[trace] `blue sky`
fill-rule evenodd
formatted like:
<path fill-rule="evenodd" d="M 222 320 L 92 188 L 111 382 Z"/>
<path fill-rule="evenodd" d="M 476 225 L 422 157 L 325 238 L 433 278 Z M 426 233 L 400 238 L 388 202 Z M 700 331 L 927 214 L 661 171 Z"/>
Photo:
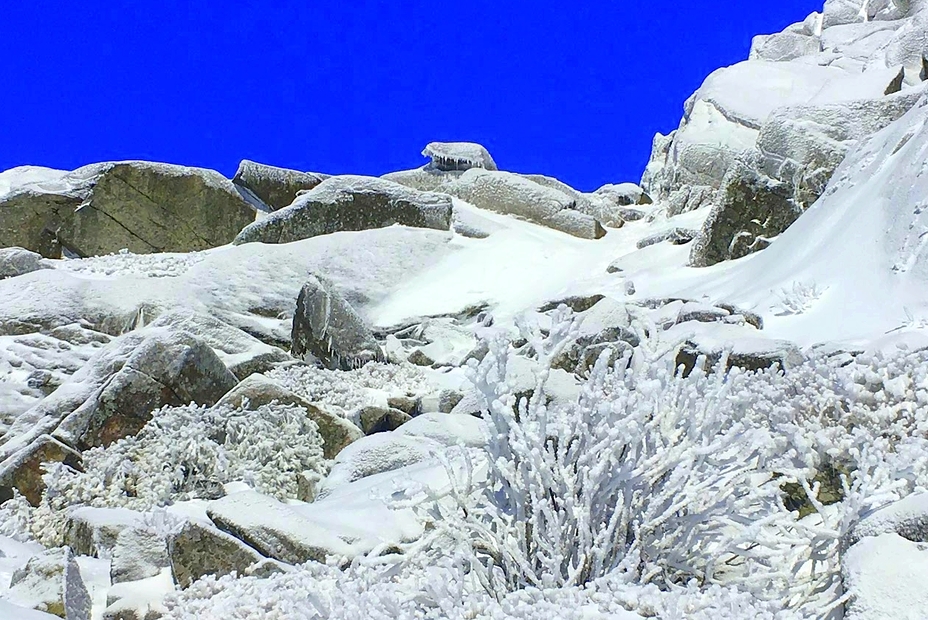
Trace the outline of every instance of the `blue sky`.
<path fill-rule="evenodd" d="M 157 2 L 51 2 L 36 0 L 5 4 L 0 42 L 0 170 L 27 163 L 69 169 L 91 162 L 118 159 L 147 159 L 214 168 L 231 177 L 241 158 L 304 170 L 375 175 L 421 165 L 420 149 L 431 140 L 467 140 L 485 143 L 502 169 L 553 175 L 580 189 L 591 190 L 606 182 L 637 181 L 647 160 L 653 133 L 676 128 L 684 101 L 713 69 L 747 58 L 751 35 L 776 31 L 820 8 L 823 0 L 751 0 L 727 3 L 679 0 L 562 2 L 420 1 L 306 2 L 243 0 L 233 3 L 164 0 Z"/>

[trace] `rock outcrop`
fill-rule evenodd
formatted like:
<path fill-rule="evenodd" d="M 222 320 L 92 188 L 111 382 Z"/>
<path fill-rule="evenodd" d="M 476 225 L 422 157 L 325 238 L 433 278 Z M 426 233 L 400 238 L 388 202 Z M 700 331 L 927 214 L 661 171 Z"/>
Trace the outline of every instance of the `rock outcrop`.
<path fill-rule="evenodd" d="M 300 192 L 311 190 L 330 176 L 328 175 L 291 170 L 262 164 L 247 160 L 243 160 L 240 164 L 232 182 L 259 200 L 271 211 L 279 210 L 291 204 Z"/>
<path fill-rule="evenodd" d="M 452 218 L 452 207 L 450 196 L 429 192 L 421 192 L 387 180 L 360 176 L 338 176 L 327 179 L 308 192 L 302 194 L 290 205 L 244 228 L 235 239 L 236 244 L 255 242 L 270 243 L 287 243 L 317 236 L 344 231 L 359 231 L 385 227 L 397 224 L 413 227 L 450 231 Z"/>
<path fill-rule="evenodd" d="M 374 339 L 372 332 L 360 316 L 338 292 L 318 278 L 311 277 L 300 291 L 294 316 L 291 339 L 293 356 L 306 360 L 318 360 L 323 366 L 333 369 L 353 369 L 372 361 L 383 360 L 383 353 L 380 346 Z"/>
<path fill-rule="evenodd" d="M 20 606 L 44 612 L 69 620 L 91 620 L 91 600 L 72 551 L 65 547 L 45 551 L 31 558 L 24 567 L 13 574 L 8 598 Z"/>
<path fill-rule="evenodd" d="M 97 256 L 127 249 L 133 253 L 186 252 L 206 249 L 229 243 L 243 227 L 254 221 L 256 210 L 239 195 L 231 182 L 214 171 L 146 162 L 116 162 L 90 165 L 74 171 L 52 184 L 29 184 L 14 188 L 0 198 L 0 246 L 19 246 L 50 258 L 60 258 L 64 252 L 80 256 Z"/>

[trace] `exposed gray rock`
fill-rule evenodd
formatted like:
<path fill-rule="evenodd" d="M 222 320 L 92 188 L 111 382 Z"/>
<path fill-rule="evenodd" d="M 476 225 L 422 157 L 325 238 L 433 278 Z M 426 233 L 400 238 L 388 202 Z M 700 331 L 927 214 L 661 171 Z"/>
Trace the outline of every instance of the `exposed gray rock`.
<path fill-rule="evenodd" d="M 18 247 L 9 247 L 7 248 L 0 248 L 0 279 L 14 277 L 42 269 L 52 268 L 43 259 L 40 254 Z"/>
<path fill-rule="evenodd" d="M 440 230 L 450 230 L 452 219 L 451 197 L 442 194 L 418 191 L 388 180 L 359 176 L 338 176 L 327 179 L 313 189 L 301 195 L 290 205 L 244 228 L 235 239 L 234 244 L 254 242 L 271 243 L 286 243 L 341 231 L 359 231 L 387 227 L 395 224 Z"/>
<path fill-rule="evenodd" d="M 412 419 L 410 415 L 397 409 L 385 408 L 373 406 L 369 406 L 361 409 L 358 414 L 361 428 L 367 436 L 377 433 L 386 432 L 395 430 Z"/>
<path fill-rule="evenodd" d="M 17 452 L 11 457 L 0 463 L 0 503 L 12 498 L 14 489 L 18 490 L 33 506 L 38 505 L 45 487 L 42 477 L 44 473 L 42 467 L 43 463 L 63 463 L 75 469 L 81 469 L 81 456 L 76 450 L 47 435 L 41 435 L 30 444 Z"/>
<path fill-rule="evenodd" d="M 388 397 L 387 401 L 388 407 L 402 411 L 412 417 L 418 416 L 421 412 L 421 399 L 413 395 L 407 395 L 405 396 L 396 396 Z"/>
<path fill-rule="evenodd" d="M 166 252 L 184 252 L 207 249 L 230 242 L 241 229 L 254 220 L 256 212 L 239 194 L 231 182 L 214 171 L 146 162 L 120 162 L 88 165 L 67 175 L 53 187 L 31 185 L 15 190 L 0 200 L 0 246 L 20 246 L 50 258 L 61 258 L 63 248 L 78 256 L 96 256 L 126 249 L 135 253 Z"/>
<path fill-rule="evenodd" d="M 200 340 L 187 332 L 160 327 L 146 330 L 145 336 L 120 367 L 102 382 L 101 388 L 63 420 L 54 435 L 71 444 L 84 449 L 95 446 L 105 446 L 120 438 L 137 433 L 151 418 L 151 412 L 165 405 L 179 406 L 193 402 L 204 405 L 213 405 L 238 382 L 210 347 Z"/>
<path fill-rule="evenodd" d="M 407 359 L 409 362 L 417 366 L 426 367 L 430 367 L 436 362 L 418 347 L 409 354 Z"/>
<path fill-rule="evenodd" d="M 170 557 L 172 572 L 175 582 L 183 588 L 187 587 L 193 582 L 206 575 L 223 576 L 234 572 L 242 576 L 254 565 L 265 560 L 264 556 L 238 539 L 226 533 L 195 522 L 187 522 L 180 531 L 168 538 L 168 550 Z"/>
<path fill-rule="evenodd" d="M 340 294 L 318 278 L 311 276 L 300 291 L 294 316 L 291 337 L 293 356 L 304 360 L 315 359 L 329 369 L 355 369 L 371 361 L 382 361 L 384 356 L 380 346 L 374 339 L 371 331 L 360 316 Z"/>
<path fill-rule="evenodd" d="M 247 160 L 242 160 L 235 175 L 232 179 L 233 183 L 249 191 L 265 205 L 272 210 L 276 211 L 290 205 L 301 191 L 311 190 L 330 176 L 320 174 L 296 171 L 262 164 Z"/>
<path fill-rule="evenodd" d="M 11 587 L 6 596 L 12 602 L 23 607 L 48 613 L 69 620 L 91 620 L 91 600 L 72 552 L 68 547 L 46 550 L 30 558 L 24 567 L 13 573 Z"/>
<path fill-rule="evenodd" d="M 281 404 L 293 405 L 305 409 L 309 418 L 316 422 L 323 444 L 323 453 L 326 459 L 332 459 L 349 444 L 364 436 L 363 432 L 348 420 L 312 405 L 297 395 L 262 375 L 255 374 L 248 377 L 221 398 L 217 404 L 236 408 L 242 406 L 252 410 L 275 401 Z"/>
<path fill-rule="evenodd" d="M 718 203 L 713 209 L 696 239 L 690 254 L 690 265 L 700 267 L 708 266 L 725 260 L 736 259 L 769 246 L 769 239 L 785 231 L 801 214 L 801 209 L 793 199 L 793 191 L 789 185 L 769 178 L 740 163 L 727 176 L 719 192 Z"/>

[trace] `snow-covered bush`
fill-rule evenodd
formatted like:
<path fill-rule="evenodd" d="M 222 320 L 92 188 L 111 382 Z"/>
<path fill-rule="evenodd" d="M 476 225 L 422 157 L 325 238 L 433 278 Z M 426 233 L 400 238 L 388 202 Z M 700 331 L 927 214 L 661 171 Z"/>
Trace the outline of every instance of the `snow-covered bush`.
<path fill-rule="evenodd" d="M 358 369 L 350 371 L 321 369 L 312 366 L 296 365 L 278 368 L 268 372 L 267 376 L 275 382 L 310 402 L 328 405 L 346 412 L 370 404 L 377 404 L 371 400 L 377 392 L 393 394 L 419 393 L 431 391 L 432 387 L 421 369 L 410 364 L 388 364 L 375 362 L 366 364 Z"/>
<path fill-rule="evenodd" d="M 70 506 L 123 507 L 146 511 L 178 501 L 196 498 L 214 498 L 223 494 L 222 484 L 233 481 L 245 481 L 261 492 L 280 498 L 295 497 L 297 493 L 297 475 L 305 471 L 324 472 L 322 441 L 316 426 L 302 408 L 274 403 L 262 406 L 253 411 L 223 407 L 165 407 L 154 412 L 152 418 L 136 436 L 123 438 L 106 447 L 93 448 L 83 453 L 83 471 L 77 471 L 62 464 L 50 465 L 43 479 L 47 487 L 41 504 L 36 509 L 31 523 L 34 534 L 44 542 L 55 543 L 60 535 L 67 510 Z"/>
<path fill-rule="evenodd" d="M 809 310 L 812 306 L 824 293 L 824 289 L 819 288 L 815 282 L 807 282 L 795 281 L 791 287 L 785 288 L 774 292 L 779 299 L 777 313 L 781 315 L 796 315 L 801 314 Z"/>

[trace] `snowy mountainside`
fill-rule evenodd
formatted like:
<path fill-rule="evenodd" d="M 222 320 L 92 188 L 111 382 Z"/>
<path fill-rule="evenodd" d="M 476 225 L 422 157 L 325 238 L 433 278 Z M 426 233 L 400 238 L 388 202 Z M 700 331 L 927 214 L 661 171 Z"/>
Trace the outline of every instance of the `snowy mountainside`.
<path fill-rule="evenodd" d="M 712 73 L 687 102 L 678 129 L 657 137 L 641 183 L 614 183 L 587 194 L 535 171 L 511 172 L 479 144 L 432 142 L 421 153 L 430 163 L 377 178 L 285 170 L 245 159 L 233 180 L 207 170 L 146 162 L 107 162 L 68 172 L 27 165 L 0 173 L 0 311 L 0 617 L 17 619 L 396 618 L 629 620 L 644 617 L 811 619 L 923 617 L 928 483 L 928 227 L 924 173 L 928 142 L 928 4 L 919 0 L 828 0 L 819 12 L 779 33 L 755 36 L 748 60 Z"/>

